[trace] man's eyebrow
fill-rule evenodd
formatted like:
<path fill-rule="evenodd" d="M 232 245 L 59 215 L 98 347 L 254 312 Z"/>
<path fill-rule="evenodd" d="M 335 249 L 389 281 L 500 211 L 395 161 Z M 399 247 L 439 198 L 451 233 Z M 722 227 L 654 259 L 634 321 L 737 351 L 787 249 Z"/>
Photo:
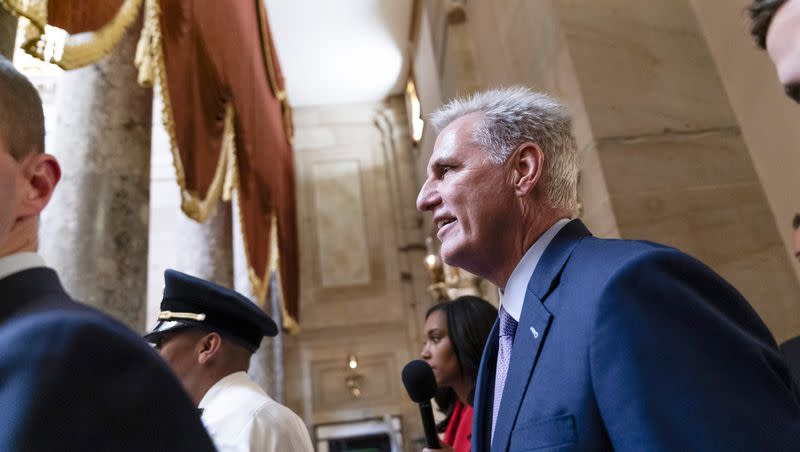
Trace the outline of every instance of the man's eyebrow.
<path fill-rule="evenodd" d="M 437 158 L 431 162 L 431 167 L 433 168 L 445 166 L 451 166 L 455 163 L 451 157 L 447 156 L 442 156 Z"/>

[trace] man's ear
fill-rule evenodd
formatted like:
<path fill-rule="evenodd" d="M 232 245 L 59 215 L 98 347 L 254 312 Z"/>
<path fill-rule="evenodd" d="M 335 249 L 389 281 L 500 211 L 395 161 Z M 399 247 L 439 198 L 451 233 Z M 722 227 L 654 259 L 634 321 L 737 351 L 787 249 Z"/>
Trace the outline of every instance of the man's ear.
<path fill-rule="evenodd" d="M 198 345 L 199 349 L 198 360 L 198 364 L 206 364 L 213 358 L 214 358 L 221 348 L 222 340 L 220 335 L 215 332 L 211 332 L 202 337 Z"/>
<path fill-rule="evenodd" d="M 61 169 L 56 159 L 52 155 L 41 153 L 34 153 L 27 156 L 20 162 L 21 176 L 24 180 L 20 198 L 19 217 L 24 218 L 38 216 L 48 203 L 61 177 Z"/>
<path fill-rule="evenodd" d="M 529 141 L 518 146 L 516 150 L 512 153 L 511 161 L 514 186 L 516 195 L 522 197 L 529 195 L 534 189 L 539 182 L 542 176 L 544 161 L 544 155 L 542 149 L 535 143 Z"/>

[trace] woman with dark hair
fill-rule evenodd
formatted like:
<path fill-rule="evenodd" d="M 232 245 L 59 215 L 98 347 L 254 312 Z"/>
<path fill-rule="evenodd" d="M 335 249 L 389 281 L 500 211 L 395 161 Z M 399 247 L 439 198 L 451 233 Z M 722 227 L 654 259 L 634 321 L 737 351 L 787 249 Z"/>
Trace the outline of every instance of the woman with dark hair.
<path fill-rule="evenodd" d="M 469 452 L 472 423 L 472 406 L 477 375 L 483 349 L 491 329 L 497 317 L 497 309 L 485 300 L 472 296 L 462 296 L 453 301 L 435 305 L 427 311 L 425 326 L 426 339 L 421 356 L 432 368 L 439 388 L 443 391 L 442 396 L 437 398 L 437 402 L 444 401 L 447 406 L 440 407 L 447 413 L 447 418 L 439 425 L 440 431 L 444 431 L 444 443 L 458 452 Z"/>

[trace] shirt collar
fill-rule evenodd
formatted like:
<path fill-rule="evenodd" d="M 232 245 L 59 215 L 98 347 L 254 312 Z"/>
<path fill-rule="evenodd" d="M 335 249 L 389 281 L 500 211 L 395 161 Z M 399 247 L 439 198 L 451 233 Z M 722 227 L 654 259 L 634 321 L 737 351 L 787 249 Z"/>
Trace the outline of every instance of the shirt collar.
<path fill-rule="evenodd" d="M 29 252 L 21 252 L 2 257 L 0 257 L 0 280 L 14 274 L 26 270 L 39 267 L 46 267 L 45 261 L 37 253 Z"/>
<path fill-rule="evenodd" d="M 571 219 L 564 218 L 559 220 L 540 236 L 537 240 L 527 251 L 515 268 L 510 276 L 506 285 L 505 290 L 500 289 L 500 305 L 517 321 L 519 321 L 526 292 L 527 286 L 535 270 L 542 255 L 549 244 L 555 236 Z"/>
<path fill-rule="evenodd" d="M 238 371 L 224 377 L 215 383 L 206 393 L 201 400 L 198 407 L 202 409 L 206 408 L 209 404 L 213 403 L 214 399 L 228 387 L 238 382 L 249 381 L 249 378 L 246 372 L 242 371 Z"/>

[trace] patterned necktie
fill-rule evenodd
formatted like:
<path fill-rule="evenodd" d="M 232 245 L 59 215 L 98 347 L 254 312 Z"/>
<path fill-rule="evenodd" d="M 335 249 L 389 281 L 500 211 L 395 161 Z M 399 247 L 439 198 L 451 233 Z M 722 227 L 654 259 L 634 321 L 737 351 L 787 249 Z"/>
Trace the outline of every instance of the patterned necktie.
<path fill-rule="evenodd" d="M 492 440 L 495 431 L 495 427 L 498 415 L 504 387 L 510 362 L 511 352 L 515 333 L 517 328 L 518 322 L 501 307 L 499 314 L 499 350 L 497 358 L 495 384 L 493 403 L 492 434 Z"/>

